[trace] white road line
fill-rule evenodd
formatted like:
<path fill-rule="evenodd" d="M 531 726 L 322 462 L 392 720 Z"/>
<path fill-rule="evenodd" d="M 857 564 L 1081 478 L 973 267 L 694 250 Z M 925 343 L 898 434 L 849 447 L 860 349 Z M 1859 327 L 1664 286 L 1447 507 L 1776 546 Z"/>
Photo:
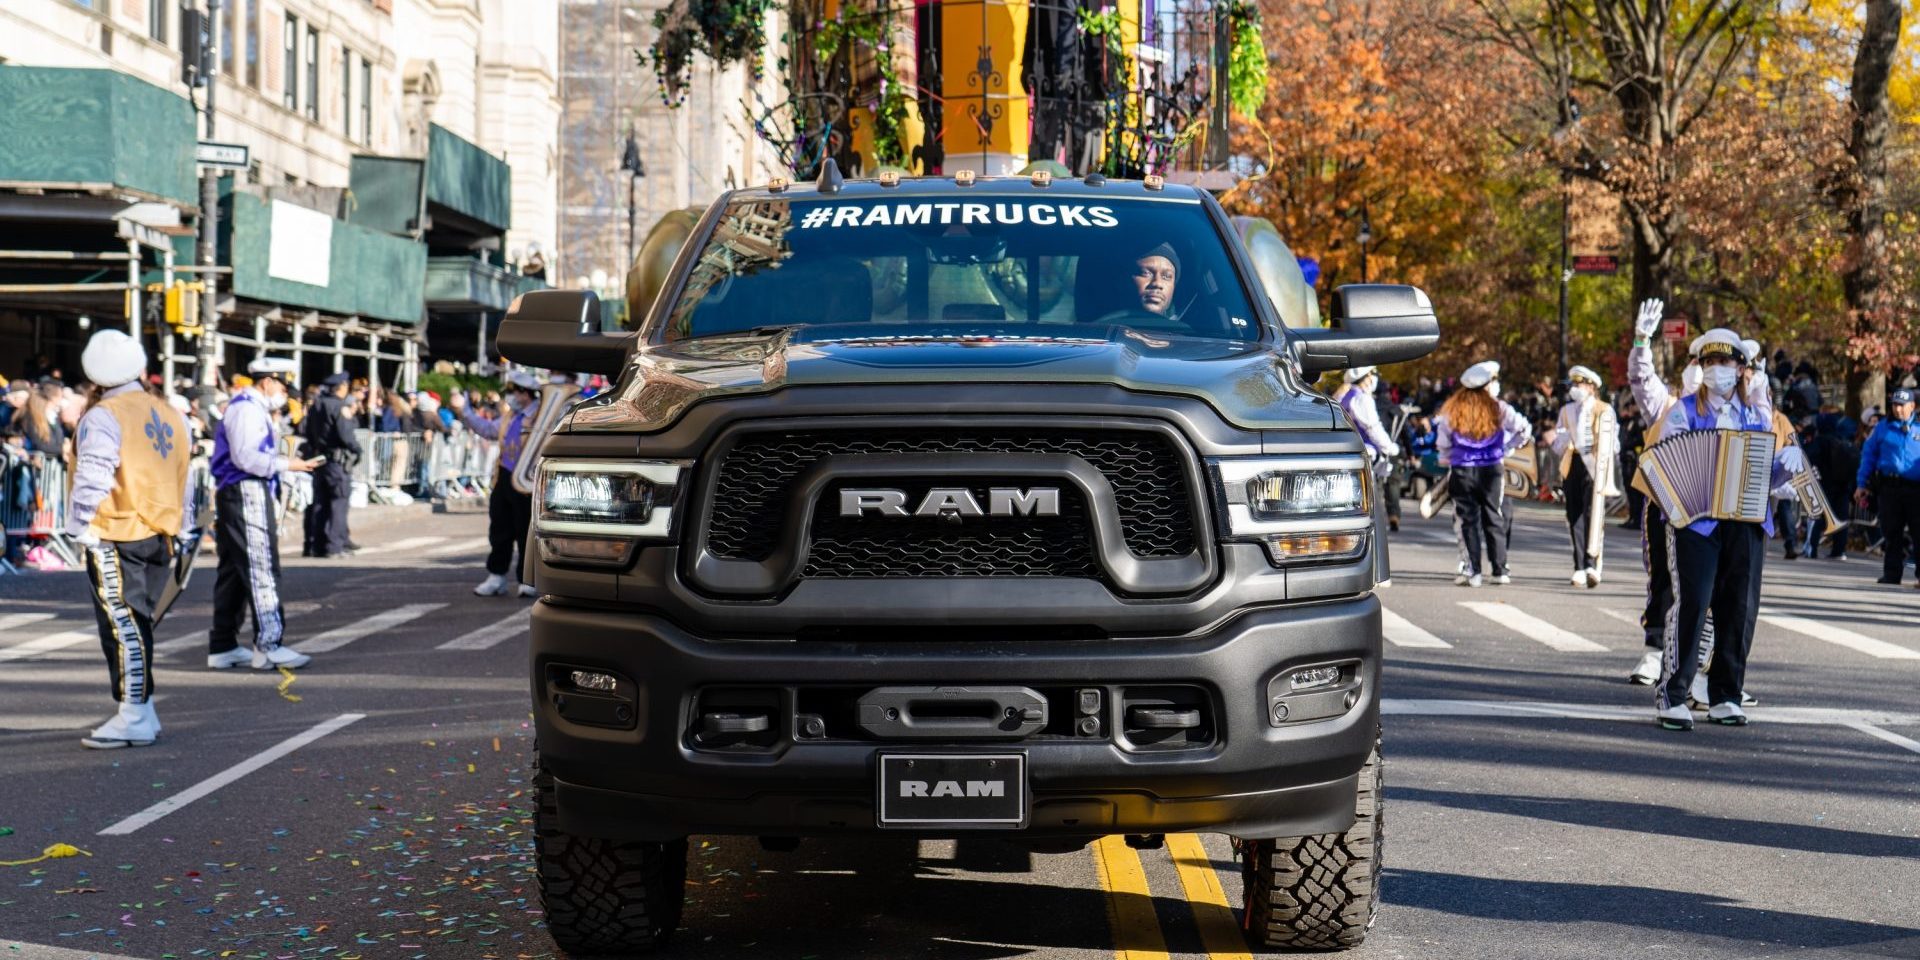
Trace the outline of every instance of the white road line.
<path fill-rule="evenodd" d="M 1644 629 L 1640 621 L 1640 615 L 1612 608 L 1596 608 L 1603 615 L 1640 629 Z"/>
<path fill-rule="evenodd" d="M 1448 649 L 1452 645 L 1390 610 L 1382 607 L 1383 631 L 1386 640 L 1398 647 Z"/>
<path fill-rule="evenodd" d="M 444 542 L 448 538 L 441 536 L 427 536 L 407 538 L 378 546 L 364 548 L 358 551 L 357 556 L 363 556 L 409 550 L 415 550 Z"/>
<path fill-rule="evenodd" d="M 488 649 L 505 640 L 526 632 L 529 628 L 530 607 L 511 615 L 507 619 L 478 629 L 435 647 L 440 650 L 483 650 Z"/>
<path fill-rule="evenodd" d="M 386 610 L 356 622 L 329 630 L 304 641 L 291 641 L 294 647 L 304 653 L 312 653 L 332 651 L 364 637 L 402 625 L 445 607 L 446 603 L 406 604 Z"/>
<path fill-rule="evenodd" d="M 454 542 L 437 547 L 428 552 L 432 555 L 438 556 L 484 549 L 490 547 L 490 539 L 485 537 L 479 537 Z"/>
<path fill-rule="evenodd" d="M 1920 660 L 1920 652 L 1866 636 L 1850 630 L 1806 618 L 1775 613 L 1763 610 L 1757 618 L 1771 625 L 1843 647 L 1881 659 Z"/>
<path fill-rule="evenodd" d="M 1652 703 L 1637 707 L 1602 704 L 1574 704 L 1534 701 L 1487 701 L 1387 698 L 1382 701 L 1381 713 L 1407 716 L 1512 718 L 1519 717 L 1545 717 L 1577 719 L 1652 721 Z M 1798 725 L 1834 725 L 1909 726 L 1920 725 L 1920 714 L 1905 714 L 1883 711 L 1826 708 L 1756 707 L 1750 713 L 1755 723 L 1776 723 Z"/>
<path fill-rule="evenodd" d="M 207 631 L 204 630 L 154 643 L 153 651 L 157 655 L 166 655 L 198 646 L 203 647 L 207 645 L 208 639 Z"/>
<path fill-rule="evenodd" d="M 1903 748 L 1920 755 L 1920 742 L 1888 731 L 1866 722 L 1854 721 L 1843 724 L 1850 728 Z"/>
<path fill-rule="evenodd" d="M 90 639 L 98 640 L 98 632 L 91 630 L 70 630 L 47 635 L 19 644 L 0 649 L 0 662 L 28 658 L 79 644 Z"/>
<path fill-rule="evenodd" d="M 1608 648 L 1532 616 L 1508 604 L 1493 602 L 1460 601 L 1459 605 L 1481 616 L 1561 652 L 1605 652 Z"/>
<path fill-rule="evenodd" d="M 50 612 L 33 612 L 35 613 L 13 614 L 0 616 L 0 632 L 17 628 L 52 619 L 57 615 Z"/>
<path fill-rule="evenodd" d="M 335 717 L 247 759 L 100 831 L 98 835 L 105 836 L 130 834 L 241 778 L 306 745 L 364 718 L 365 714 L 349 713 Z"/>

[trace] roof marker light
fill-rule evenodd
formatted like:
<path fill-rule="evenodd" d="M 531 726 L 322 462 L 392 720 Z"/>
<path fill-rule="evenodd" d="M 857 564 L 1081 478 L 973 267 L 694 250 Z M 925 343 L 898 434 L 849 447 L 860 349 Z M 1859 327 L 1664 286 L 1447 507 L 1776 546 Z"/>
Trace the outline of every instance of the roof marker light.
<path fill-rule="evenodd" d="M 1044 188 L 1050 185 L 1052 178 L 1052 174 L 1048 171 L 1043 169 L 1033 171 L 1030 178 L 1031 185 L 1038 188 Z"/>
<path fill-rule="evenodd" d="M 1155 191 L 1162 190 L 1165 184 L 1164 176 L 1155 174 L 1149 174 L 1144 177 L 1143 182 L 1146 189 Z"/>
<path fill-rule="evenodd" d="M 962 169 L 955 172 L 954 177 L 954 181 L 957 186 L 966 187 L 973 185 L 976 179 L 976 175 L 975 171 L 968 169 Z"/>
<path fill-rule="evenodd" d="M 878 173 L 878 181 L 881 187 L 886 188 L 897 187 L 901 181 L 900 172 L 893 170 L 885 170 Z"/>

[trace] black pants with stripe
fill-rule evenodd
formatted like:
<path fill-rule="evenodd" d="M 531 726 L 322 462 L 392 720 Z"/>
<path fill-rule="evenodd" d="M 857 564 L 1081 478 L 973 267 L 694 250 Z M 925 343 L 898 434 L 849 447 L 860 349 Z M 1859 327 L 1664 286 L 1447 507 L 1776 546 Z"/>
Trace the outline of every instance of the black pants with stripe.
<path fill-rule="evenodd" d="M 1507 573 L 1507 539 L 1510 535 L 1509 519 L 1503 514 L 1505 473 L 1504 466 L 1496 464 L 1483 467 L 1454 467 L 1449 482 L 1461 539 L 1470 573 L 1481 574 L 1483 554 L 1490 564 L 1492 575 Z"/>
<path fill-rule="evenodd" d="M 1690 685 L 1699 667 L 1703 635 L 1710 613 L 1713 621 L 1713 653 L 1707 676 L 1710 703 L 1739 702 L 1755 621 L 1766 547 L 1765 535 L 1761 524 L 1721 521 L 1709 535 L 1667 525 L 1668 562 L 1676 596 L 1668 612 L 1663 672 L 1655 703 L 1662 708 L 1686 703 Z"/>
<path fill-rule="evenodd" d="M 1588 537 L 1592 510 L 1593 480 L 1581 456 L 1576 453 L 1572 458 L 1572 465 L 1563 480 L 1564 503 L 1573 553 L 1573 571 L 1580 571 L 1594 566 L 1594 560 L 1588 553 Z"/>
<path fill-rule="evenodd" d="M 489 537 L 490 551 L 486 561 L 486 569 L 492 575 L 507 575 L 513 568 L 516 550 L 520 552 L 520 563 L 524 565 L 532 508 L 532 497 L 514 488 L 510 472 L 498 468 L 489 499 Z M 514 580 L 520 575 L 516 570 Z"/>
<path fill-rule="evenodd" d="M 153 635 L 152 617 L 158 600 L 171 577 L 171 550 L 166 537 L 157 536 L 138 541 L 100 543 L 86 548 L 86 563 L 93 594 L 93 607 L 116 701 L 143 705 L 150 700 L 154 686 L 151 666 Z"/>
<path fill-rule="evenodd" d="M 1643 560 L 1648 577 L 1647 596 L 1641 620 L 1645 646 L 1654 649 L 1663 649 L 1667 615 L 1673 599 L 1673 589 L 1668 560 L 1668 545 L 1665 532 L 1668 525 L 1665 514 L 1653 499 L 1645 497 L 1642 521 Z"/>
<path fill-rule="evenodd" d="M 278 588 L 280 577 L 275 500 L 265 479 L 251 478 L 217 490 L 215 499 L 218 560 L 214 593 L 213 621 L 209 639 L 209 655 L 234 651 L 243 618 L 250 613 L 254 624 L 254 647 L 262 653 L 280 647 L 284 633 L 284 615 Z"/>

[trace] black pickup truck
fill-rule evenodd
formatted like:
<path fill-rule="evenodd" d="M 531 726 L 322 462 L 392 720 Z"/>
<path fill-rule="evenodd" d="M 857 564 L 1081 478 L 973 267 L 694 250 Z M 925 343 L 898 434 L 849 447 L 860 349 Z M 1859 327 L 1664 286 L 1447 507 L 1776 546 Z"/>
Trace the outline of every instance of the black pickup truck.
<path fill-rule="evenodd" d="M 538 874 L 552 936 L 569 953 L 646 952 L 679 926 L 689 835 L 749 835 L 778 850 L 804 837 L 890 833 L 927 837 L 983 834 L 1059 851 L 1111 834 L 1149 845 L 1171 831 L 1228 833 L 1244 861 L 1248 929 L 1257 945 L 1330 948 L 1359 944 L 1373 918 L 1380 866 L 1379 585 L 1387 575 L 1382 506 L 1357 436 L 1312 381 L 1326 370 L 1419 358 L 1438 342 L 1431 302 L 1414 287 L 1363 284 L 1334 291 L 1329 327 L 1289 328 L 1278 304 L 1311 298 L 1305 289 L 1278 290 L 1211 195 L 1154 179 L 916 178 L 842 182 L 832 173 L 818 183 L 730 191 L 700 218 L 635 332 L 603 332 L 597 298 L 586 290 L 526 293 L 506 317 L 498 344 L 513 362 L 617 376 L 614 387 L 572 409 L 541 449 L 529 567 L 541 598 L 532 615 L 530 668 L 537 742 Z"/>

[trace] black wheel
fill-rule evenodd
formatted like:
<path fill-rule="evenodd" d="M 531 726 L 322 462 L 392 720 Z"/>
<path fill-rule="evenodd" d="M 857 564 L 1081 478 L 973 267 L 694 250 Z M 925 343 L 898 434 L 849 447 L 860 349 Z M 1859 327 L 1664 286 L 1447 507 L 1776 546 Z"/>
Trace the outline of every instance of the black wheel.
<path fill-rule="evenodd" d="M 1355 803 L 1356 821 L 1346 833 L 1275 839 L 1245 839 L 1238 842 L 1244 875 L 1245 905 L 1248 935 L 1255 943 L 1274 948 L 1343 950 L 1361 945 L 1375 919 L 1379 887 L 1382 843 L 1383 785 L 1378 744 L 1360 774 Z"/>
<path fill-rule="evenodd" d="M 535 841 L 539 888 L 551 937 L 565 953 L 577 957 L 647 953 L 661 946 L 679 924 L 684 901 L 687 846 L 685 839 L 665 843 L 620 841 L 570 835 L 559 830 L 553 777 L 541 767 L 536 750 L 533 779 L 536 796 Z"/>

